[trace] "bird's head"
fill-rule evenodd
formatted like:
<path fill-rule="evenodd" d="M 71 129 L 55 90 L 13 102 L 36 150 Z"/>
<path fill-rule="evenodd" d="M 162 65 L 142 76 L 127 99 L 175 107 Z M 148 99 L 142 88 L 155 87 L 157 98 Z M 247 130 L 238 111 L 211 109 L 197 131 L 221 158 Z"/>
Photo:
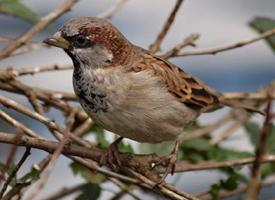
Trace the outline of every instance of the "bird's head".
<path fill-rule="evenodd" d="M 74 63 L 75 67 L 79 65 L 94 68 L 103 67 L 114 64 L 121 64 L 126 58 L 131 46 L 130 42 L 110 23 L 106 20 L 93 17 L 80 17 L 71 20 L 64 24 L 58 31 L 48 38 L 44 40 L 44 43 L 61 48 L 70 56 Z"/>

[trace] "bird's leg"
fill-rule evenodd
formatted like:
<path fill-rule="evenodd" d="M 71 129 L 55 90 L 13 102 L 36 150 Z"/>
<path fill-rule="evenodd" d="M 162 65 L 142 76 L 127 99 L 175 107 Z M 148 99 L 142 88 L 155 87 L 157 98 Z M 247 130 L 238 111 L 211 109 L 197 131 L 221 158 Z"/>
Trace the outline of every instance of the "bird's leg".
<path fill-rule="evenodd" d="M 124 137 L 120 137 L 117 139 L 112 143 L 110 145 L 106 151 L 106 153 L 102 155 L 100 162 L 101 165 L 106 165 L 106 164 L 112 167 L 115 163 L 116 164 L 120 167 L 122 166 L 121 161 L 119 157 L 118 145 L 121 141 L 123 138 Z"/>
<path fill-rule="evenodd" d="M 165 163 L 166 167 L 166 169 L 162 177 L 158 183 L 157 183 L 158 185 L 163 183 L 168 174 L 171 173 L 171 175 L 173 175 L 175 170 L 175 165 L 176 163 L 179 150 L 179 149 L 180 139 L 176 140 L 175 145 L 171 153 L 170 154 L 163 157 L 162 157 L 160 161 L 155 164 L 158 165 Z"/>

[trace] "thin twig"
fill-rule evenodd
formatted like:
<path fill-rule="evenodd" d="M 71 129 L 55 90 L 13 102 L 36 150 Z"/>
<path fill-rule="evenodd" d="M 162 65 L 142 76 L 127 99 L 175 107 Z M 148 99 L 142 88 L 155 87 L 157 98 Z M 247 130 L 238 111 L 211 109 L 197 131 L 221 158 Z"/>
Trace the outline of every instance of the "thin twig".
<path fill-rule="evenodd" d="M 22 54 L 30 52 L 34 50 L 35 50 L 39 49 L 43 47 L 47 47 L 49 46 L 45 44 L 40 42 L 34 42 L 30 41 L 32 42 L 28 42 L 23 46 L 19 48 L 12 52 L 10 56 L 13 56 Z M 0 39 L 0 43 L 2 44 L 9 45 L 11 44 L 16 40 L 13 38 L 2 37 L 1 35 Z"/>
<path fill-rule="evenodd" d="M 12 180 L 14 177 L 15 179 L 16 174 L 22 165 L 30 154 L 30 148 L 28 147 L 27 146 L 25 152 L 20 160 L 13 171 L 11 173 L 3 186 L 2 190 L 0 192 L 0 198 L 1 200 L 8 186 Z"/>
<path fill-rule="evenodd" d="M 23 124 L 13 118 L 5 112 L 0 109 L 0 118 L 4 119 L 7 122 L 14 127 L 21 131 L 23 132 L 21 133 L 27 134 L 29 136 L 33 137 L 42 138 L 32 130 L 27 127 Z"/>
<path fill-rule="evenodd" d="M 262 130 L 261 131 L 261 136 L 256 148 L 255 153 L 255 159 L 252 166 L 251 173 L 251 179 L 249 183 L 246 199 L 249 200 L 258 199 L 258 197 L 260 186 L 260 166 L 261 162 L 260 162 L 265 153 L 266 149 L 267 139 L 268 135 L 270 132 L 270 124 L 272 113 L 271 115 L 272 109 L 272 102 L 268 95 L 267 97 L 268 101 L 267 106 L 265 111 L 266 115 Z"/>
<path fill-rule="evenodd" d="M 9 76 L 9 78 L 15 78 L 19 76 L 29 75 L 33 75 L 39 73 L 52 71 L 56 71 L 73 69 L 73 68 L 72 64 L 65 64 L 61 65 L 57 64 L 52 64 L 50 65 L 41 66 L 29 67 L 22 67 L 18 69 L 14 69 L 10 67 L 5 68 L 7 69 L 1 70 L 0 69 L 0 74 L 6 74 L 5 77 Z"/>
<path fill-rule="evenodd" d="M 33 193 L 30 194 L 29 198 L 26 199 L 31 200 L 33 200 L 39 193 L 42 190 L 46 183 L 51 173 L 56 162 L 58 158 L 62 152 L 65 145 L 69 137 L 69 132 L 74 121 L 75 112 L 73 110 L 71 114 L 67 119 L 67 126 L 65 131 L 63 137 L 59 143 L 59 145 L 56 149 L 51 157 L 50 161 L 49 161 L 47 166 L 44 170 L 43 176 L 42 176 L 36 184 L 36 186 L 33 192 Z"/>
<path fill-rule="evenodd" d="M 235 122 L 225 129 L 223 132 L 219 133 L 218 137 L 215 137 L 210 140 L 210 144 L 213 145 L 215 145 L 226 139 L 231 135 L 246 122 L 247 122 L 252 115 L 253 114 L 244 111 L 241 113 L 241 117 L 238 117 Z"/>
<path fill-rule="evenodd" d="M 221 190 L 218 195 L 219 200 L 221 198 L 232 197 L 239 194 L 247 191 L 248 190 L 248 186 L 246 185 L 244 185 L 237 188 L 238 189 L 230 190 Z M 270 175 L 272 176 L 266 178 L 260 185 L 261 188 L 273 185 L 275 184 L 275 177 L 274 175 Z M 208 194 L 208 190 L 206 193 L 205 191 L 203 195 L 201 192 L 201 195 L 195 195 L 198 197 L 203 200 L 210 200 L 212 199 L 210 195 Z"/>
<path fill-rule="evenodd" d="M 57 200 L 65 197 L 79 191 L 83 186 L 83 182 L 82 184 L 78 184 L 69 188 L 66 187 L 62 188 L 56 192 L 45 198 L 42 199 L 45 200 Z"/>
<path fill-rule="evenodd" d="M 181 142 L 188 140 L 189 140 L 201 137 L 205 135 L 211 134 L 214 130 L 216 130 L 220 127 L 224 125 L 232 120 L 232 112 L 229 113 L 223 117 L 222 117 L 212 124 L 209 125 L 200 129 L 198 129 L 191 131 L 186 134 L 181 138 Z"/>
<path fill-rule="evenodd" d="M 38 22 L 33 26 L 25 33 L 17 39 L 17 40 L 1 51 L 0 52 L 0 60 L 10 55 L 17 49 L 25 44 L 35 35 L 46 28 L 49 24 L 55 20 L 70 9 L 77 1 L 78 0 L 67 0 L 60 6 L 55 10 L 44 17 Z"/>
<path fill-rule="evenodd" d="M 102 18 L 111 18 L 115 13 L 121 9 L 123 5 L 128 1 L 126 0 L 117 0 L 115 4 L 112 7 L 105 11 L 97 15 L 97 17 Z"/>
<path fill-rule="evenodd" d="M 158 56 L 168 59 L 166 58 L 172 57 L 178 53 L 179 53 L 179 51 L 187 46 L 195 46 L 194 42 L 199 38 L 199 34 L 197 33 L 192 33 L 190 36 L 186 37 L 183 41 L 176 45 L 171 49 L 162 54 L 161 54 Z"/>
<path fill-rule="evenodd" d="M 54 120 L 51 119 L 39 114 L 40 113 L 35 112 L 20 104 L 12 100 L 0 95 L 0 103 L 5 106 L 11 108 L 32 118 L 39 121 L 49 128 L 48 129 L 52 131 L 53 132 L 55 131 L 61 134 L 63 134 L 65 133 L 65 129 L 57 124 Z M 86 141 L 70 133 L 69 134 L 70 139 L 71 139 L 77 143 L 87 147 L 88 147 L 92 146 Z"/>
<path fill-rule="evenodd" d="M 167 35 L 168 31 L 173 23 L 177 13 L 179 9 L 183 2 L 183 0 L 176 0 L 176 3 L 172 11 L 166 21 L 162 29 L 158 35 L 155 41 L 150 45 L 149 50 L 150 52 L 154 54 L 155 53 L 159 50 L 162 42 L 166 35 Z"/>
<path fill-rule="evenodd" d="M 275 28 L 272 29 L 263 33 L 259 36 L 248 39 L 245 39 L 238 42 L 222 46 L 218 47 L 209 48 L 192 50 L 188 50 L 181 52 L 180 51 L 177 55 L 173 55 L 178 57 L 181 56 L 186 56 L 203 55 L 207 55 L 211 54 L 214 55 L 218 53 L 245 46 L 246 45 L 248 45 L 263 39 L 266 38 L 267 38 L 275 34 Z"/>
<path fill-rule="evenodd" d="M 199 199 L 189 194 L 182 191 L 181 192 L 173 190 L 175 189 L 173 188 L 167 188 L 167 186 L 166 185 L 162 185 L 156 186 L 156 183 L 153 181 L 135 171 L 131 169 L 128 169 L 131 173 L 141 181 L 145 183 L 151 187 L 151 188 L 156 190 L 160 192 L 166 196 L 167 196 L 172 199 L 179 200 L 197 200 Z"/>
<path fill-rule="evenodd" d="M 42 176 L 36 184 L 36 186 L 33 192 L 33 193 L 30 194 L 29 198 L 26 199 L 31 200 L 33 200 L 39 193 L 42 190 L 46 183 L 50 175 L 57 160 L 60 154 L 61 154 L 68 137 L 68 130 L 63 137 L 63 138 L 59 144 L 58 149 L 57 147 L 51 158 L 50 162 L 49 162 L 47 167 L 46 167 Z"/>
<path fill-rule="evenodd" d="M 134 191 L 132 191 L 134 187 L 133 186 L 129 186 L 122 183 L 118 180 L 113 178 L 109 178 L 109 180 L 121 189 L 121 192 L 117 193 L 114 197 L 111 198 L 111 200 L 120 199 L 123 197 L 123 194 L 127 194 L 131 196 L 131 197 L 136 200 L 140 200 L 142 199 L 137 196 L 137 195 L 132 192 Z"/>

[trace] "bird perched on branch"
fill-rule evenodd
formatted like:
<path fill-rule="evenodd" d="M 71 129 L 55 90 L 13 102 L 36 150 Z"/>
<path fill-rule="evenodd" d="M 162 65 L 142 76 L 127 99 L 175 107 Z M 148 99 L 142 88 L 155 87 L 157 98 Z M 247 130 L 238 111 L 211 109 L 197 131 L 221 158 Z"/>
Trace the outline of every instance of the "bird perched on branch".
<path fill-rule="evenodd" d="M 239 103 L 227 101 L 222 95 L 207 86 L 192 75 L 184 71 L 168 61 L 156 56 L 145 50 L 133 44 L 126 39 L 119 30 L 106 20 L 93 17 L 80 17 L 69 21 L 53 35 L 43 42 L 63 49 L 71 58 L 74 64 L 73 81 L 74 90 L 83 108 L 97 124 L 121 137 L 112 144 L 109 148 L 107 156 L 102 159 L 104 161 L 115 162 L 119 165 L 119 154 L 117 149 L 117 145 L 123 137 L 132 139 L 139 142 L 154 143 L 159 143 L 165 141 L 175 141 L 175 146 L 172 153 L 167 157 L 168 163 L 166 172 L 163 176 L 163 180 L 169 172 L 173 172 L 177 156 L 180 139 L 184 132 L 184 127 L 189 123 L 195 120 L 201 113 L 213 110 L 226 105 L 238 107 L 242 107 L 250 111 L 257 111 L 250 107 Z"/>

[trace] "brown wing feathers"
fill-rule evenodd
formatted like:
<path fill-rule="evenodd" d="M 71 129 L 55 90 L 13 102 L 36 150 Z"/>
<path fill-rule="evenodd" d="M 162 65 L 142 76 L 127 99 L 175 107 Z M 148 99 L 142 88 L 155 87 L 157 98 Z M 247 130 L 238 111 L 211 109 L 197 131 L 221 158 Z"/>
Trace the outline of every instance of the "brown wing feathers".
<path fill-rule="evenodd" d="M 194 109 L 201 109 L 206 110 L 210 109 L 219 105 L 219 101 L 217 96 L 205 87 L 197 80 L 189 74 L 183 71 L 174 65 L 165 60 L 158 57 L 153 56 L 149 54 L 144 54 L 144 66 L 149 66 L 153 70 L 155 74 L 161 77 L 166 84 L 168 88 L 169 92 L 170 92 L 183 103 Z M 143 68 L 145 67 L 140 67 Z"/>

